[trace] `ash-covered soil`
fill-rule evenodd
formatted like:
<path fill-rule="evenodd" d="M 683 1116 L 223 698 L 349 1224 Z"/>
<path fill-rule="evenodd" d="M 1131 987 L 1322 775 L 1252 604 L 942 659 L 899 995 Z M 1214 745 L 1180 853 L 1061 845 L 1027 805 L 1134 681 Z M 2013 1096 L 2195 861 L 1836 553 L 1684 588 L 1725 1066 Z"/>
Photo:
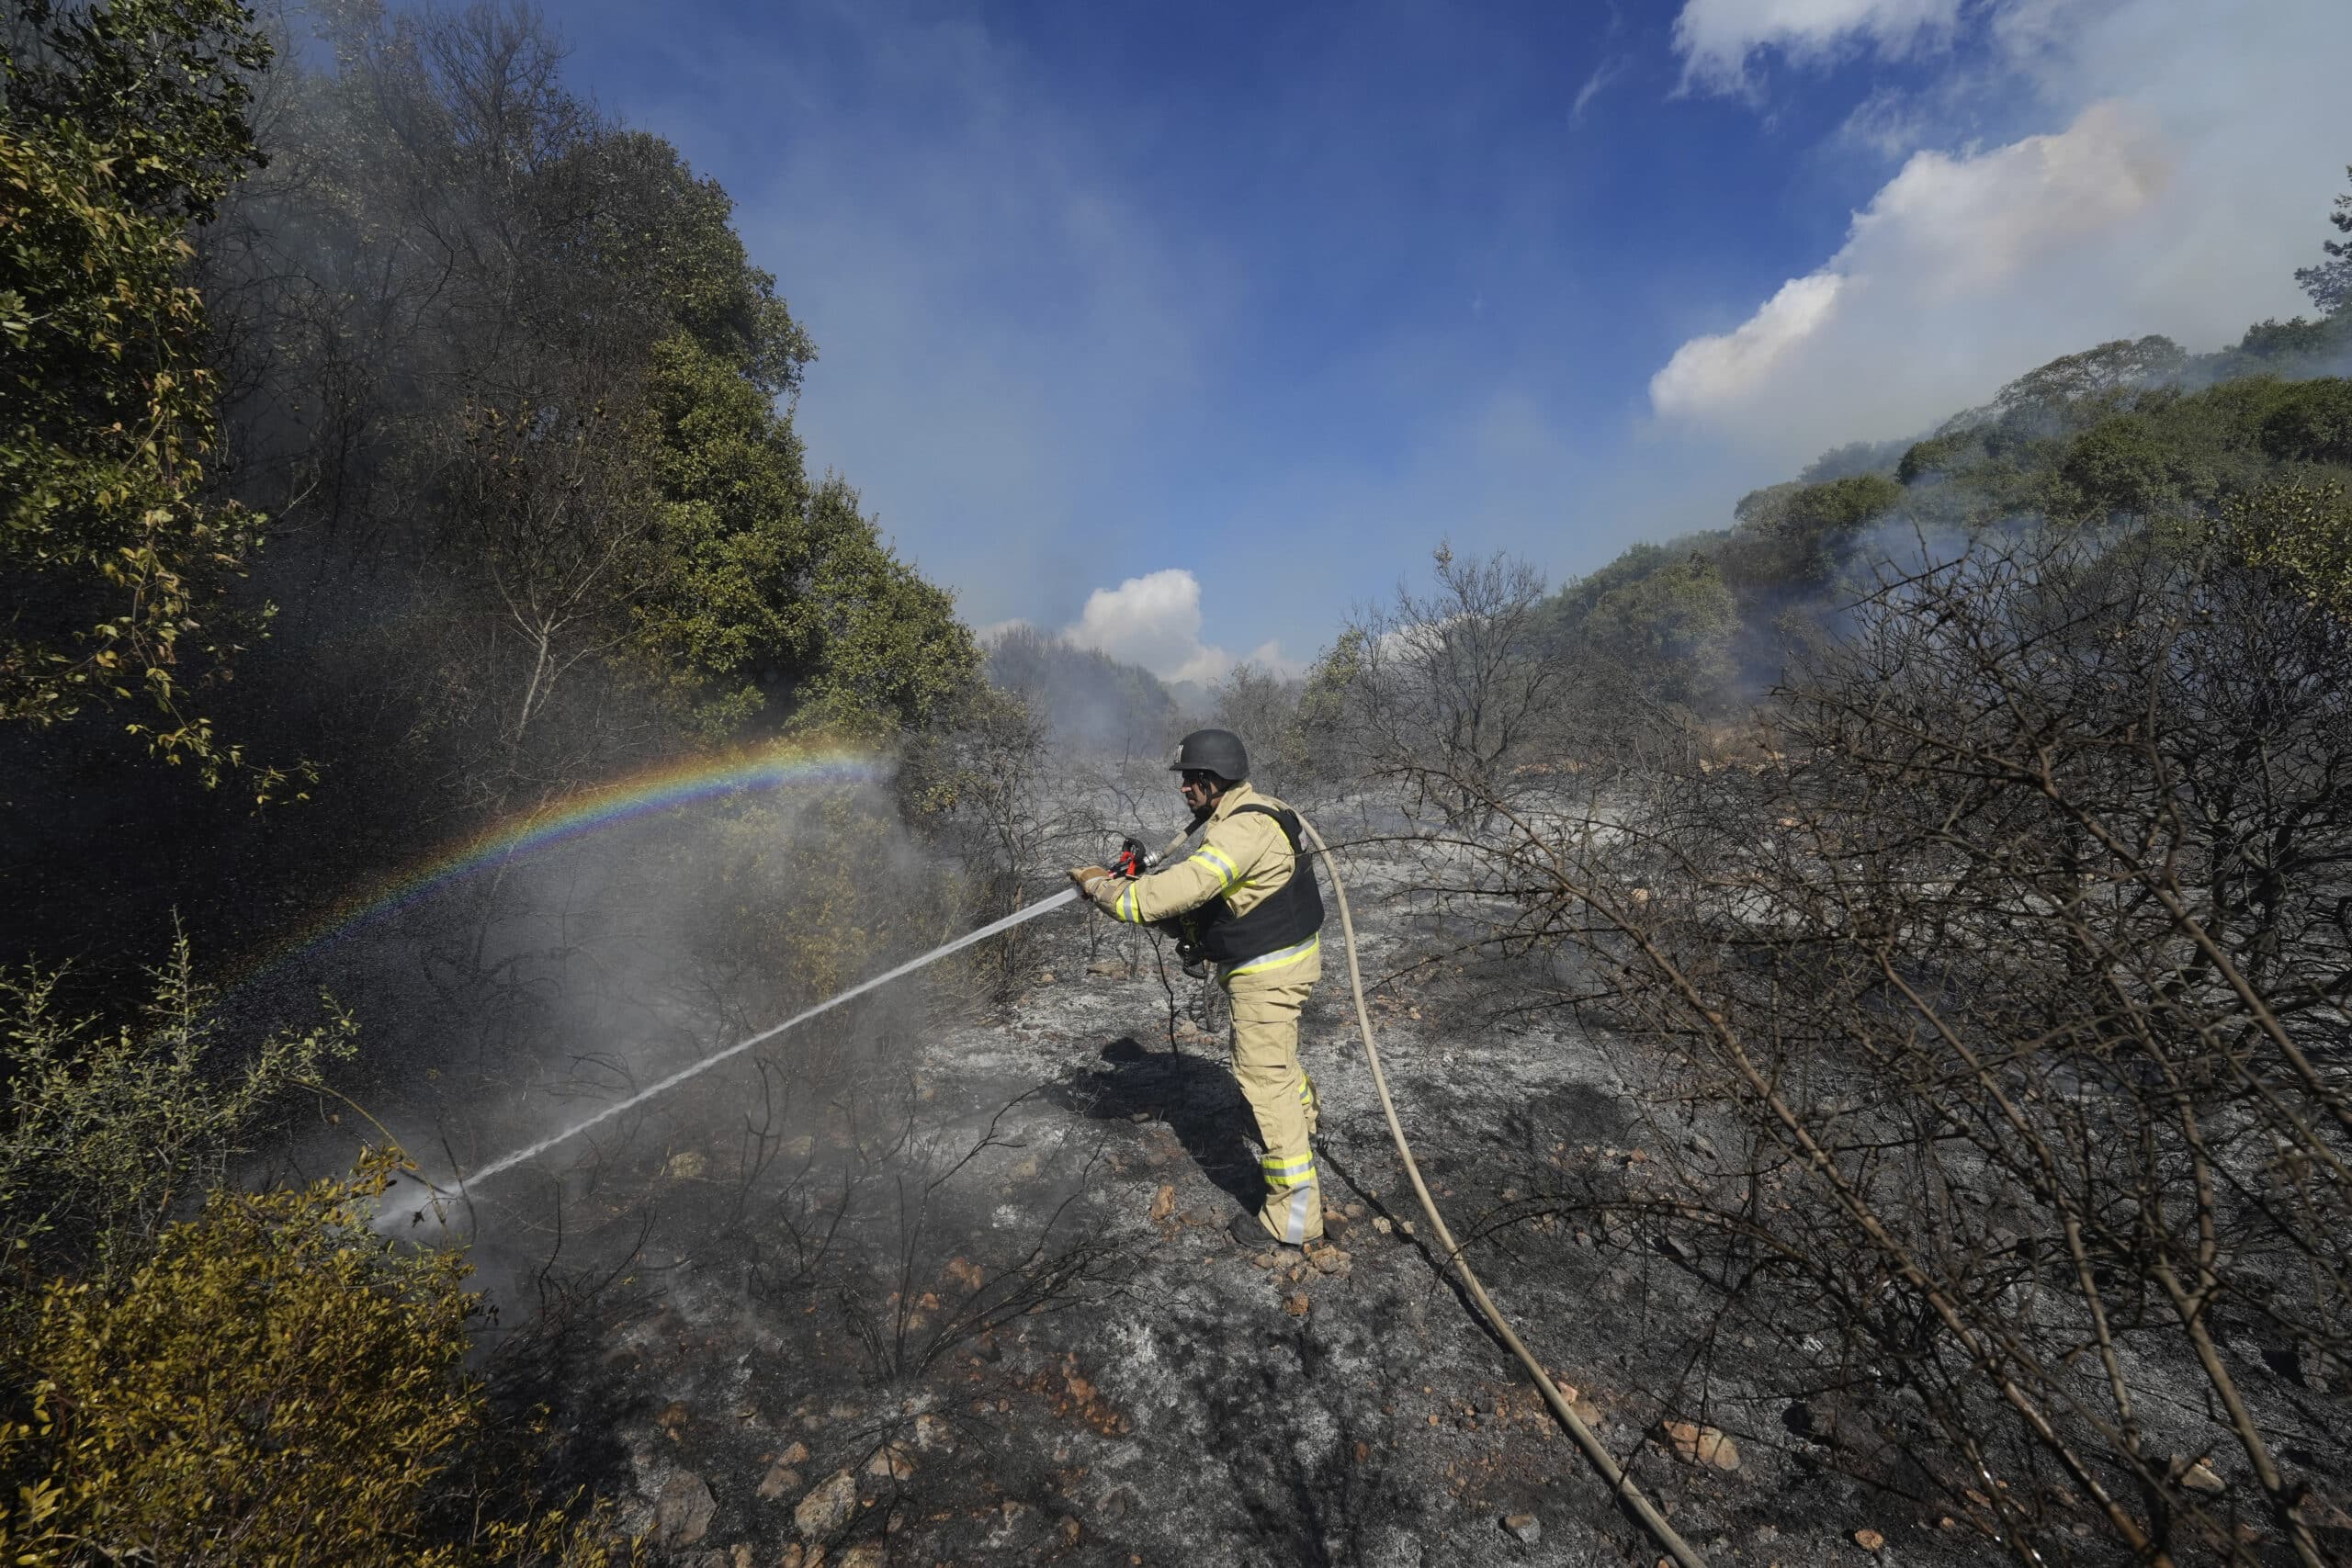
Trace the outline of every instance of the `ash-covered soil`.
<path fill-rule="evenodd" d="M 1332 1245 L 1306 1257 L 1236 1250 L 1225 1228 L 1254 1193 L 1256 1150 L 1209 992 L 1138 938 L 1073 910 L 1049 917 L 1014 999 L 921 1028 L 865 1024 L 887 1067 L 797 1096 L 779 1056 L 712 1074 L 564 1177 L 562 1203 L 534 1213 L 527 1186 L 482 1231 L 487 1272 L 527 1346 L 532 1393 L 551 1403 L 574 1474 L 618 1495 L 669 1562 L 775 1565 L 1052 1562 L 1077 1564 L 1651 1564 L 1660 1554 L 1614 1504 L 1503 1350 L 1435 1266 L 1363 1061 L 1333 921 L 1326 976 L 1306 1018 L 1305 1054 L 1325 1103 L 1318 1144 Z M 1713 1563 L 1799 1564 L 1974 1560 L 1957 1529 L 1828 1448 L 1816 1393 L 1791 1385 L 1761 1351 L 1735 1385 L 1698 1371 L 1713 1314 L 1690 1263 L 1636 1231 L 1597 1234 L 1545 1199 L 1598 1183 L 1636 1186 L 1664 1151 L 1639 1127 L 1624 1048 L 1563 1026 L 1503 1023 L 1495 976 L 1438 968 L 1379 988 L 1374 1003 L 1385 1063 L 1423 1171 L 1493 1295 L 1644 1488 Z M 1424 936 L 1380 896 L 1381 866 L 1354 857 L 1366 976 L 1387 975 Z"/>

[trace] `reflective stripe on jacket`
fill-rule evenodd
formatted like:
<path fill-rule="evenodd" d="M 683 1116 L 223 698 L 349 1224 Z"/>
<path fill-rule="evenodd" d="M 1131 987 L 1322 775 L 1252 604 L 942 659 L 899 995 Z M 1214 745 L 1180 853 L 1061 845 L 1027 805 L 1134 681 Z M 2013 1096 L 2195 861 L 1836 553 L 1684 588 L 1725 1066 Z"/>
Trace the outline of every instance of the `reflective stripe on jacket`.
<path fill-rule="evenodd" d="M 1185 857 L 1138 880 L 1094 883 L 1097 904 L 1115 918 L 1132 923 L 1153 923 L 1192 914 L 1221 900 L 1235 919 L 1244 918 L 1288 883 L 1298 867 L 1292 845 L 1272 811 L 1287 810 L 1283 803 L 1243 784 L 1227 789 L 1206 822 L 1201 845 Z M 1273 952 L 1258 953 L 1227 967 L 1227 974 L 1253 974 L 1302 962 L 1318 951 L 1319 938 L 1312 935 Z"/>

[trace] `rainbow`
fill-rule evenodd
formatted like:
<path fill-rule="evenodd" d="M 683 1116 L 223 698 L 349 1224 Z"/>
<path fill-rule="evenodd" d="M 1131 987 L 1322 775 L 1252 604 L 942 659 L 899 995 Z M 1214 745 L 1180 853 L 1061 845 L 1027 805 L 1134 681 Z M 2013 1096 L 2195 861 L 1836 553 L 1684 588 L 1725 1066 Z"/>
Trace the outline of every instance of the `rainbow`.
<path fill-rule="evenodd" d="M 287 942 L 256 973 L 267 972 L 419 902 L 445 887 L 558 844 L 583 838 L 631 819 L 717 797 L 788 788 L 876 783 L 889 776 L 886 764 L 868 753 L 846 747 L 810 742 L 779 745 L 669 762 L 510 816 L 353 896 Z"/>

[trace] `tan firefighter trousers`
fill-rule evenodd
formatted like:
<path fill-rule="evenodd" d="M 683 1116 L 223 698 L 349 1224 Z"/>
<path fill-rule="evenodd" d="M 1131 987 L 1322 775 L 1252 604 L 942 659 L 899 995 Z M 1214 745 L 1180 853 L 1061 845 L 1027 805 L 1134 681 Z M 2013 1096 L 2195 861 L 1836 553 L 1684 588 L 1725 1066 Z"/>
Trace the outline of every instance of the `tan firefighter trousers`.
<path fill-rule="evenodd" d="M 1310 1140 L 1317 1112 L 1313 1087 L 1297 1053 L 1300 1010 L 1320 973 L 1319 953 L 1310 950 L 1303 959 L 1262 973 L 1249 973 L 1248 966 L 1225 977 L 1234 1025 L 1233 1069 L 1253 1113 L 1264 1148 L 1261 1165 L 1267 1189 L 1259 1218 L 1272 1238 L 1298 1247 L 1323 1236 L 1323 1215 Z"/>

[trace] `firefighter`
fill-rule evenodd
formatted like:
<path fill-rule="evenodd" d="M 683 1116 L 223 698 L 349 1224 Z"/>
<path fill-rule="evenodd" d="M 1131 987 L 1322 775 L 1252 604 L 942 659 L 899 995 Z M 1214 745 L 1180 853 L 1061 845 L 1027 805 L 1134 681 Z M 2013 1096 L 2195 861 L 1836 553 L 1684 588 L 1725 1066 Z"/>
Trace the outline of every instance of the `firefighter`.
<path fill-rule="evenodd" d="M 1265 1195 L 1258 1213 L 1237 1217 L 1229 1234 L 1244 1247 L 1261 1250 L 1270 1241 L 1300 1247 L 1323 1236 L 1324 1220 L 1310 1142 L 1318 1113 L 1314 1088 L 1299 1059 L 1297 1036 L 1300 1010 L 1320 973 L 1319 932 L 1324 912 L 1313 868 L 1303 854 L 1299 818 L 1283 802 L 1250 788 L 1247 751 L 1238 737 L 1223 729 L 1202 729 L 1183 738 L 1171 766 L 1202 841 L 1189 856 L 1135 880 L 1114 876 L 1100 865 L 1075 869 L 1069 874 L 1089 901 L 1117 920 L 1174 930 L 1182 956 L 1212 962 L 1231 1002 L 1234 1072 L 1253 1112 L 1261 1142 Z"/>

